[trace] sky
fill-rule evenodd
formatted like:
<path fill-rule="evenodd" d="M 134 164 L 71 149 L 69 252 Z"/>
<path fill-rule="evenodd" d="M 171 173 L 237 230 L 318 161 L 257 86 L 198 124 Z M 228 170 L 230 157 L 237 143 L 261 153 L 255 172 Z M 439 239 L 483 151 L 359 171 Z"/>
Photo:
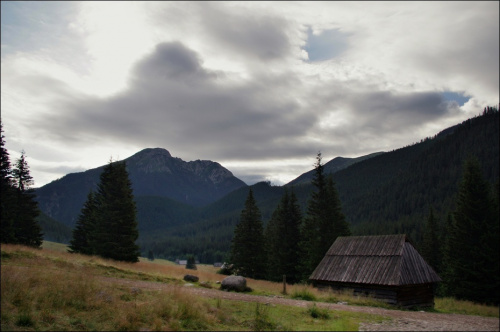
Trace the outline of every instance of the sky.
<path fill-rule="evenodd" d="M 347 2 L 234 2 L 32 1 L 1 1 L 1 115 L 6 145 L 13 165 L 23 149 L 37 188 L 65 175 L 105 165 L 111 159 L 122 160 L 146 148 L 165 148 L 175 157 L 186 160 L 215 160 L 249 185 L 265 180 L 277 185 L 284 184 L 314 168 L 316 153 L 321 152 L 324 164 L 335 157 L 357 157 L 380 151 L 389 151 L 412 144 L 481 113 L 484 107 L 499 105 L 499 1 Z"/>

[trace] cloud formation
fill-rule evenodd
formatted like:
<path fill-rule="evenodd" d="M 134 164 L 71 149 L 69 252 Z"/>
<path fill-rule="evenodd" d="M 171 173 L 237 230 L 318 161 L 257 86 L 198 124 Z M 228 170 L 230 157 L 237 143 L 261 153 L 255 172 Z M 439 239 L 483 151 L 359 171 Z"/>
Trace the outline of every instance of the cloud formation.
<path fill-rule="evenodd" d="M 68 170 L 85 169 L 105 164 L 109 158 L 125 158 L 144 148 L 161 146 L 183 160 L 206 159 L 217 161 L 249 184 L 264 179 L 283 184 L 311 169 L 317 151 L 321 150 L 326 161 L 338 156 L 355 157 L 378 151 L 386 151 L 419 141 L 480 112 L 484 106 L 498 103 L 499 77 L 498 2 L 378 2 L 326 3 L 152 2 L 94 2 L 21 4 L 2 3 L 2 117 L 8 149 L 16 154 L 25 148 L 38 186 L 62 175 Z M 36 34 L 38 42 L 19 43 L 19 34 Z M 3 16 L 14 10 L 16 14 L 4 23 Z M 47 12 L 57 10 L 62 17 L 47 16 Z M 37 29 L 38 20 L 47 21 L 44 29 Z M 468 101 L 458 98 L 459 94 L 467 96 Z M 60 37 L 53 39 L 57 29 Z"/>

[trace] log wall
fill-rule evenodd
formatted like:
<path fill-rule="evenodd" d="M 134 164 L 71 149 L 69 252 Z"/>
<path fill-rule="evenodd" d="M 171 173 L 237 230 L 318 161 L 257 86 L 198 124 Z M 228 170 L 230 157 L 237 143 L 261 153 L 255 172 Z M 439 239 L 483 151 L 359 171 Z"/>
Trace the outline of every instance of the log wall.
<path fill-rule="evenodd" d="M 407 308 L 412 307 L 434 307 L 434 284 L 423 284 L 400 286 L 388 286 L 364 284 L 342 283 L 315 282 L 315 286 L 321 290 L 325 290 L 330 289 L 336 291 L 351 290 L 354 296 L 368 296 L 389 304 Z"/>

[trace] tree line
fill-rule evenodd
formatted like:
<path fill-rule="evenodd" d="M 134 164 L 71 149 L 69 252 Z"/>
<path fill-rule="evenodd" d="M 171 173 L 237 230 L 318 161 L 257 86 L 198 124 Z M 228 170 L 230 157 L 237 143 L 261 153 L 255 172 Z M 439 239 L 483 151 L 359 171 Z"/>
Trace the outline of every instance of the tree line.
<path fill-rule="evenodd" d="M 306 280 L 321 260 L 331 245 L 338 236 L 347 236 L 351 234 L 348 224 L 342 211 L 340 200 L 331 177 L 325 176 L 320 152 L 316 159 L 314 177 L 312 182 L 315 188 L 308 203 L 307 214 L 303 216 L 295 194 L 293 188 L 289 191 L 286 189 L 277 207 L 274 211 L 271 218 L 264 229 L 260 211 L 257 206 L 251 187 L 246 200 L 244 208 L 241 212 L 240 221 L 236 226 L 231 246 L 230 261 L 239 274 L 253 278 L 280 281 L 285 274 L 287 282 L 294 283 Z"/>
<path fill-rule="evenodd" d="M 1 188 L 1 194 L 0 215 L 1 219 L 0 230 L 0 242 L 4 243 L 19 244 L 37 248 L 41 246 L 43 239 L 43 234 L 40 226 L 37 221 L 37 218 L 40 213 L 33 189 L 34 181 L 31 175 L 24 150 L 22 152 L 20 157 L 16 162 L 14 168 L 11 167 L 9 154 L 5 146 L 3 131 L 3 125 L 0 121 L 0 166 Z"/>
<path fill-rule="evenodd" d="M 91 255 L 97 255 L 106 258 L 137 263 L 140 252 L 136 242 L 139 234 L 137 229 L 136 208 L 131 185 L 125 163 L 110 161 L 101 174 L 97 192 L 90 192 L 82 209 L 76 226 L 73 230 L 69 248 L 69 252 Z M 0 214 L 1 218 L 0 231 L 0 242 L 25 245 L 37 248 L 41 247 L 43 240 L 43 234 L 38 219 L 40 212 L 33 188 L 34 181 L 31 175 L 24 150 L 13 168 L 11 167 L 9 154 L 5 146 L 3 131 L 3 125 L 0 121 L 0 161 L 1 195 Z"/>
<path fill-rule="evenodd" d="M 464 164 L 462 178 L 457 191 L 454 210 L 449 212 L 444 222 L 440 221 L 431 206 L 425 225 L 421 252 L 426 261 L 437 271 L 443 280 L 437 291 L 441 296 L 450 296 L 461 299 L 498 305 L 500 297 L 500 251 L 499 242 L 500 238 L 499 225 L 500 216 L 499 209 L 499 180 L 494 187 L 484 179 L 479 161 L 473 157 L 469 157 Z"/>
<path fill-rule="evenodd" d="M 79 253 L 89 255 L 96 255 L 106 258 L 122 261 L 137 262 L 140 252 L 136 241 L 139 235 L 137 228 L 137 213 L 131 184 L 125 162 L 114 162 L 110 160 L 101 173 L 100 180 L 96 192 L 90 191 L 79 216 L 73 232 L 68 251 L 72 253 Z"/>
<path fill-rule="evenodd" d="M 231 247 L 230 260 L 237 273 L 251 278 L 281 281 L 284 274 L 288 283 L 305 282 L 338 236 L 350 236 L 351 232 L 342 210 L 341 203 L 331 177 L 324 177 L 320 152 L 317 157 L 313 182 L 315 189 L 308 200 L 306 216 L 303 216 L 293 188 L 286 190 L 265 229 L 251 187 L 240 216 L 240 220 L 235 229 Z M 448 213 L 446 221 L 441 222 L 431 206 L 422 230 L 423 238 L 418 246 L 422 255 L 428 264 L 443 278 L 437 289 L 438 295 L 479 302 L 498 305 L 500 296 L 500 233 L 499 228 L 500 212 L 500 187 L 498 178 L 494 187 L 482 175 L 482 168 L 477 158 L 469 156 L 463 164 L 462 177 L 455 196 L 454 209 Z"/>

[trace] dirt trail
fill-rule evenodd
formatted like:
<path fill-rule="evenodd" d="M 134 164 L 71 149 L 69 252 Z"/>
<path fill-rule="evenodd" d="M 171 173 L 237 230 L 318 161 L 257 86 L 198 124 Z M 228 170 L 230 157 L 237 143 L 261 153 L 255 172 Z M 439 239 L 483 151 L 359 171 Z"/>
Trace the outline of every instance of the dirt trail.
<path fill-rule="evenodd" d="M 359 312 L 381 315 L 393 318 L 390 322 L 379 324 L 370 324 L 362 323 L 360 326 L 360 331 L 499 331 L 499 320 L 496 318 L 454 314 L 443 314 L 422 312 L 391 310 L 381 308 L 356 306 L 318 302 L 315 302 L 318 307 L 323 307 L 333 310 Z M 307 307 L 311 305 L 310 301 L 295 300 L 278 297 L 261 296 L 221 291 L 217 289 L 198 288 L 190 287 L 182 287 L 185 291 L 204 297 L 253 302 L 257 302 L 267 304 L 278 304 L 302 307 Z M 167 290 L 180 286 L 176 286 L 155 282 L 151 282 L 105 277 L 99 277 L 103 282 L 117 283 L 140 289 Z"/>

